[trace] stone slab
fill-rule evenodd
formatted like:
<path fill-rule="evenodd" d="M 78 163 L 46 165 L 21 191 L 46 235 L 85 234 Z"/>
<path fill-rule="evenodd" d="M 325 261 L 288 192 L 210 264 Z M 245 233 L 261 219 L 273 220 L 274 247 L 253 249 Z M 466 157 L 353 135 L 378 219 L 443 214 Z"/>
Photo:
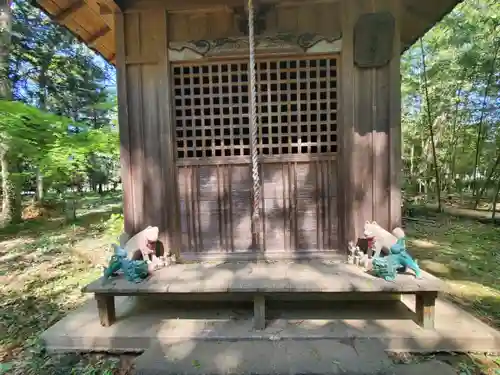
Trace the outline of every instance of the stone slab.
<path fill-rule="evenodd" d="M 266 341 L 262 342 L 250 341 L 227 342 L 187 341 L 182 343 L 168 344 L 156 343 L 135 361 L 135 370 L 137 375 L 175 374 L 196 375 L 221 374 L 219 375 L 234 374 L 242 375 L 249 374 L 344 374 L 357 375 L 389 373 L 393 366 L 392 362 L 376 343 L 365 340 L 353 340 L 342 342 L 333 342 L 322 340 L 298 341 L 289 340 L 281 341 Z"/>
<path fill-rule="evenodd" d="M 128 282 L 122 275 L 106 281 L 101 278 L 84 287 L 83 291 L 87 293 L 99 293 L 119 295 L 163 294 L 186 293 L 288 293 L 292 292 L 317 293 L 351 293 L 355 292 L 378 293 L 412 293 L 420 291 L 441 291 L 444 287 L 444 283 L 429 273 L 422 272 L 422 279 L 416 279 L 414 275 L 410 273 L 397 275 L 396 282 L 389 282 L 373 276 L 356 266 L 343 263 L 330 263 L 322 261 L 311 261 L 302 263 L 292 262 L 288 263 L 280 262 L 260 264 L 253 263 L 181 264 L 168 267 L 155 271 L 153 275 L 141 283 Z"/>
<path fill-rule="evenodd" d="M 414 296 L 404 296 L 404 304 L 399 301 L 329 302 L 269 302 L 266 328 L 261 331 L 253 330 L 252 305 L 238 302 L 206 303 L 169 301 L 167 297 L 154 296 L 150 297 L 117 297 L 117 321 L 112 327 L 102 327 L 99 322 L 95 301 L 90 301 L 79 309 L 71 313 L 46 331 L 42 337 L 49 351 L 71 351 L 90 352 L 95 351 L 118 352 L 141 352 L 149 348 L 153 342 L 174 343 L 188 340 L 223 341 L 244 341 L 308 340 L 321 339 L 335 341 L 353 338 L 378 340 L 384 349 L 394 351 L 423 352 L 448 351 L 469 352 L 500 352 L 500 333 L 447 301 L 438 299 L 436 306 L 436 327 L 434 331 L 421 329 L 414 321 Z"/>
<path fill-rule="evenodd" d="M 457 375 L 457 372 L 449 365 L 443 362 L 435 360 L 431 360 L 425 362 L 408 364 L 404 364 L 398 365 L 394 367 L 394 375 L 425 375 L 423 374 L 432 375 L 434 374 L 439 375 Z"/>

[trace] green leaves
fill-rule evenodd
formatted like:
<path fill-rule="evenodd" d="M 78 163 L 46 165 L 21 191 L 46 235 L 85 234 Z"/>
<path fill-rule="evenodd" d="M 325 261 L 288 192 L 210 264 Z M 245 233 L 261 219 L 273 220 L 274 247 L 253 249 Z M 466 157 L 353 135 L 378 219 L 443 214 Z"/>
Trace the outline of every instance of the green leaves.
<path fill-rule="evenodd" d="M 77 124 L 67 118 L 46 113 L 20 102 L 0 101 L 0 142 L 6 144 L 10 152 L 38 166 L 47 178 L 62 181 L 67 181 L 80 173 L 86 173 L 89 166 L 89 155 L 93 154 L 116 161 L 119 156 L 118 132 L 109 126 L 97 129 L 93 129 L 83 124 Z M 70 131 L 77 126 L 79 132 Z"/>
<path fill-rule="evenodd" d="M 424 36 L 423 43 L 426 57 L 427 81 L 426 86 L 429 96 L 433 119 L 445 114 L 447 120 L 435 123 L 432 129 L 435 135 L 436 153 L 444 190 L 456 186 L 456 180 L 467 180 L 473 176 L 475 153 L 477 149 L 478 127 L 481 122 L 482 129 L 480 142 L 479 175 L 485 175 L 495 160 L 500 137 L 500 120 L 495 114 L 498 109 L 498 99 L 500 95 L 500 63 L 496 64 L 493 73 L 493 80 L 486 96 L 484 94 L 492 68 L 495 50 L 500 40 L 500 30 L 499 26 L 500 2 L 493 0 L 468 0 L 460 5 Z M 433 161 L 428 157 L 431 143 L 426 118 L 427 104 L 424 99 L 424 89 L 423 70 L 420 47 L 418 43 L 407 51 L 401 60 L 402 78 L 402 115 L 404 146 L 404 164 L 409 182 L 416 186 L 418 181 L 435 192 L 435 178 L 432 174 Z"/>

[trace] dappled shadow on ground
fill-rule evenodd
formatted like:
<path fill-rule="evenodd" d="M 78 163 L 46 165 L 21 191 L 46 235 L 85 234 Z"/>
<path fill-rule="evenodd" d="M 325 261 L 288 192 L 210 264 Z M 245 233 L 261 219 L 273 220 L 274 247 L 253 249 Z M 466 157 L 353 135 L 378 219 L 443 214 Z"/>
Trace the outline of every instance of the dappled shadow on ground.
<path fill-rule="evenodd" d="M 106 240 L 104 232 L 106 228 L 105 221 L 113 212 L 121 210 L 114 199 L 110 199 L 111 203 L 85 207 L 80 210 L 78 220 L 66 223 L 63 218 L 47 221 L 40 220 L 26 222 L 0 231 L 0 332 L 8 334 L 0 335 L 0 361 L 6 366 L 14 366 L 11 374 L 64 375 L 71 373 L 73 369 L 78 373 L 97 373 L 117 367 L 120 361 L 101 356 L 80 356 L 75 354 L 62 356 L 49 356 L 38 341 L 38 335 L 80 304 L 87 298 L 79 291 L 82 286 L 98 276 L 102 272 L 92 264 L 92 250 L 102 253 Z M 86 243 L 85 251 L 78 251 L 80 243 Z"/>
<path fill-rule="evenodd" d="M 0 229 L 0 241 L 10 240 L 18 237 L 31 238 L 35 238 L 42 234 L 57 234 L 69 228 L 79 227 L 87 229 L 108 219 L 114 213 L 122 213 L 121 196 L 115 195 L 104 197 L 82 197 L 81 200 L 77 200 L 78 206 L 76 220 L 68 220 L 61 211 L 57 216 L 49 218 L 39 218 L 30 220 L 26 220 L 18 224 L 10 225 L 4 228 Z"/>
<path fill-rule="evenodd" d="M 480 223 L 474 220 L 470 220 L 454 218 L 445 215 L 437 218 L 435 224 L 413 222 L 409 222 L 407 229 L 410 240 L 409 247 L 411 253 L 419 260 L 421 267 L 445 280 L 449 288 L 448 292 L 453 301 L 474 314 L 487 323 L 497 328 L 500 327 L 500 257 L 497 250 L 500 242 L 500 229 L 491 225 Z"/>
<path fill-rule="evenodd" d="M 16 275 L 21 275 L 29 269 L 40 267 L 42 272 L 48 271 L 42 265 L 52 268 L 57 267 L 62 267 L 66 264 L 75 260 L 71 253 L 75 244 L 83 240 L 93 239 L 95 243 L 101 237 L 105 229 L 105 224 L 112 214 L 121 212 L 121 206 L 114 204 L 100 206 L 84 211 L 73 221 L 68 221 L 61 217 L 48 220 L 36 220 L 24 222 L 18 225 L 5 228 L 0 231 L 0 279 L 11 279 Z M 90 248 L 84 256 L 92 257 Z M 77 263 L 83 261 L 80 259 Z"/>

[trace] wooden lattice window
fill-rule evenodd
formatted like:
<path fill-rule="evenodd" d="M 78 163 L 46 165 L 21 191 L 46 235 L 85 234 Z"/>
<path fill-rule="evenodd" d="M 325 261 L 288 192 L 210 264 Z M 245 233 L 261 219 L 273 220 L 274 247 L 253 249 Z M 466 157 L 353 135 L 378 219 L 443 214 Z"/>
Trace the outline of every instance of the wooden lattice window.
<path fill-rule="evenodd" d="M 336 153 L 337 149 L 337 93 L 336 88 L 337 72 L 335 59 L 303 59 L 299 60 L 265 61 L 259 63 L 258 69 L 259 83 L 258 87 L 261 134 L 260 150 L 265 155 Z"/>
<path fill-rule="evenodd" d="M 259 153 L 264 155 L 336 153 L 337 149 L 337 93 L 336 89 L 337 75 L 336 59 L 324 59 L 264 60 L 257 63 L 259 132 Z M 206 63 L 202 65 L 183 65 L 173 67 L 177 150 L 177 158 L 199 158 L 229 156 L 250 156 L 250 115 L 248 62 L 232 62 L 230 63 Z"/>

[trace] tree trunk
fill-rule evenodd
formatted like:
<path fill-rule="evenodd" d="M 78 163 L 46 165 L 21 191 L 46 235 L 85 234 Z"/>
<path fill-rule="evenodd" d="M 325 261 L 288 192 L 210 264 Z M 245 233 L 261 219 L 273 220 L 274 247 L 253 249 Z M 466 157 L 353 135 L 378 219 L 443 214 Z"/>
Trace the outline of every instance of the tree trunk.
<path fill-rule="evenodd" d="M 0 162 L 2 177 L 2 211 L 1 224 L 4 225 L 11 223 L 15 223 L 21 221 L 21 185 L 16 160 L 9 160 L 9 149 L 8 144 L 4 143 L 0 145 Z M 10 0 L 0 0 L 0 100 L 12 100 L 11 87 L 9 77 L 9 69 L 8 62 L 11 40 L 11 28 L 12 26 Z M 3 140 L 8 138 L 4 135 Z"/>
<path fill-rule="evenodd" d="M 46 111 L 47 93 L 47 74 L 46 74 L 53 57 L 53 53 L 42 61 L 42 64 L 38 78 L 39 91 L 38 92 L 38 105 L 41 110 Z M 38 202 L 42 203 L 44 198 L 44 177 L 39 168 L 37 166 L 36 171 L 36 198 Z"/>
<path fill-rule="evenodd" d="M 9 56 L 11 40 L 11 11 L 10 6 L 11 0 L 0 0 L 0 100 L 11 100 L 11 89 L 8 72 L 9 74 Z"/>
<path fill-rule="evenodd" d="M 494 164 L 490 170 L 484 183 L 481 188 L 477 193 L 476 195 L 475 206 L 473 207 L 477 208 L 479 206 L 481 198 L 482 198 L 484 194 L 487 189 L 489 183 L 490 183 L 493 176 L 497 169 L 497 168 L 500 164 L 500 151 L 496 159 Z"/>
<path fill-rule="evenodd" d="M 432 113 L 430 105 L 430 101 L 428 89 L 427 75 L 426 62 L 425 50 L 424 49 L 423 40 L 421 37 L 420 41 L 421 47 L 421 53 L 423 70 L 424 88 L 424 93 L 426 102 L 427 118 L 428 125 L 430 137 L 432 152 L 433 164 L 435 173 L 436 185 L 436 189 L 438 210 L 442 212 L 441 199 L 441 187 L 437 157 L 436 152 L 435 139 L 433 126 Z"/>
<path fill-rule="evenodd" d="M 39 169 L 37 167 L 36 172 L 36 200 L 41 203 L 43 203 L 45 190 L 44 189 L 44 181 L 43 176 Z"/>
<path fill-rule="evenodd" d="M 20 178 L 18 168 L 18 164 L 12 161 L 9 161 L 8 153 L 6 149 L 2 149 L 0 152 L 0 163 L 2 172 L 2 189 L 3 193 L 2 198 L 2 214 L 1 221 L 3 226 L 10 224 L 15 224 L 21 222 L 22 218 L 21 189 Z"/>
<path fill-rule="evenodd" d="M 498 178 L 498 180 L 494 196 L 493 200 L 492 215 L 492 219 L 495 223 L 496 217 L 496 212 L 497 212 L 496 208 L 498 200 L 498 196 L 500 191 L 500 178 Z"/>
<path fill-rule="evenodd" d="M 450 174 L 448 184 L 448 193 L 451 194 L 452 188 L 454 185 L 455 178 L 456 160 L 456 137 L 458 121 L 458 113 L 459 107 L 461 100 L 460 100 L 462 92 L 462 88 L 460 87 L 457 94 L 457 98 L 454 110 L 451 141 L 450 170 Z"/>
<path fill-rule="evenodd" d="M 500 39 L 498 39 L 496 45 L 495 51 L 493 57 L 491 68 L 487 76 L 487 80 L 484 92 L 481 110 L 481 113 L 478 126 L 478 131 L 476 143 L 476 150 L 474 167 L 473 172 L 473 196 L 476 195 L 476 199 L 474 209 L 477 209 L 480 199 L 477 198 L 478 193 L 477 180 L 477 174 L 478 170 L 479 158 L 481 150 L 481 143 L 483 136 L 482 132 L 485 115 L 486 111 L 485 110 L 487 104 L 487 100 L 489 89 L 492 83 L 492 80 L 495 74 L 496 62 L 500 48 Z"/>

